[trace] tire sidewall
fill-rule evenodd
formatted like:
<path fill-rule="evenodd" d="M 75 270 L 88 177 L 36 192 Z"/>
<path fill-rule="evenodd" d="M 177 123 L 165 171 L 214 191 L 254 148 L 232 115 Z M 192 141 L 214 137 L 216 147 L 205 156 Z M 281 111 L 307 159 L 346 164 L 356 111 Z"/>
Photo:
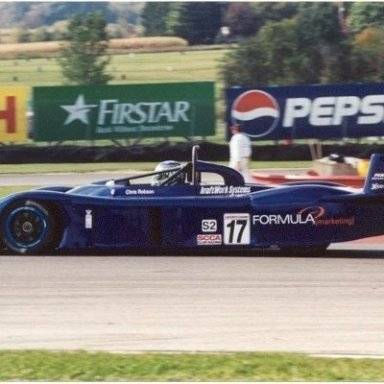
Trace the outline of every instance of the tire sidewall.
<path fill-rule="evenodd" d="M 31 200 L 27 200 L 25 201 L 19 201 L 12 204 L 6 208 L 1 220 L 5 246 L 15 253 L 20 254 L 34 254 L 43 252 L 44 250 L 48 250 L 53 240 L 53 236 L 55 231 L 54 226 L 54 221 L 51 214 L 49 212 L 43 205 Z M 22 211 L 27 211 L 37 216 L 42 226 L 41 232 L 34 242 L 22 244 L 13 233 L 11 226 L 13 218 Z"/>

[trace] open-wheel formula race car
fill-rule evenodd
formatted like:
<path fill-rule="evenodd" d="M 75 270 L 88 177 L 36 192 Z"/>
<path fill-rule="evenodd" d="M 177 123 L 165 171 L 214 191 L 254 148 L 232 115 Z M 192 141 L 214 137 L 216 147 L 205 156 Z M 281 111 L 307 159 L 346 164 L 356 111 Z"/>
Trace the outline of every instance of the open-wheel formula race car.
<path fill-rule="evenodd" d="M 85 250 L 90 253 L 95 250 L 118 249 L 129 252 L 135 250 L 198 249 L 246 249 L 276 247 L 286 250 L 325 250 L 329 244 L 384 234 L 384 155 L 376 154 L 372 155 L 369 172 L 363 190 L 327 183 L 295 183 L 290 185 L 270 186 L 245 183 L 240 173 L 222 165 L 201 161 L 197 158 L 197 147 L 193 147 L 192 161 L 182 164 L 167 162 L 167 168 L 116 180 L 105 180 L 77 187 L 47 187 L 13 194 L 0 200 L 0 214 L 3 249 L 18 254 L 34 254 L 52 252 L 56 250 Z"/>

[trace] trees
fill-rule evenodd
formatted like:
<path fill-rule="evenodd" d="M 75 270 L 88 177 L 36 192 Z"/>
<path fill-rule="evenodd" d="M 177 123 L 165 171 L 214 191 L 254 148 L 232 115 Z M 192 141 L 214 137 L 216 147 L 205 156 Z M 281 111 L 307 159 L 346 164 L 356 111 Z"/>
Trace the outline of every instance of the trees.
<path fill-rule="evenodd" d="M 263 59 L 264 51 L 260 44 L 258 44 L 258 37 L 254 37 L 240 42 L 238 48 L 230 51 L 224 58 L 220 68 L 220 74 L 226 86 L 259 86 L 268 85 L 270 79 L 268 75 L 268 69 Z"/>
<path fill-rule="evenodd" d="M 220 5 L 206 2 L 198 3 L 186 2 L 170 2 L 169 5 L 168 11 L 164 18 L 164 31 L 163 35 L 181 37 L 188 41 L 190 45 L 197 44 L 212 43 L 222 24 L 221 21 L 221 12 L 213 12 L 219 10 L 221 6 Z M 156 2 L 152 5 L 155 6 Z"/>
<path fill-rule="evenodd" d="M 145 36 L 162 35 L 178 36 L 186 39 L 191 44 L 209 44 L 213 42 L 223 24 L 222 19 L 223 8 L 227 6 L 219 2 L 172 2 L 168 3 L 160 2 L 149 2 L 145 4 L 142 18 Z"/>
<path fill-rule="evenodd" d="M 313 71 L 313 64 L 304 49 L 301 43 L 301 35 L 299 25 L 296 19 L 285 19 L 279 22 L 269 22 L 261 29 L 258 35 L 259 44 L 263 47 L 263 51 L 265 70 L 268 74 L 268 83 L 285 85 L 294 84 L 303 84 L 317 80 Z"/>
<path fill-rule="evenodd" d="M 109 62 L 109 58 L 106 54 L 108 39 L 106 31 L 105 32 L 106 22 L 100 12 L 94 12 L 88 14 L 84 17 L 77 15 L 70 19 L 66 38 L 67 42 L 63 45 L 62 49 L 61 56 L 58 60 L 65 78 L 70 82 L 80 85 L 105 84 L 113 78 L 104 72 Z"/>
<path fill-rule="evenodd" d="M 331 43 L 340 41 L 342 34 L 338 17 L 338 9 L 336 5 L 331 2 L 330 3 L 318 2 L 304 2 L 300 4 L 297 16 L 298 25 L 302 32 L 300 35 L 303 42 L 307 44 L 317 44 L 318 42 Z"/>
<path fill-rule="evenodd" d="M 231 35 L 243 37 L 252 36 L 260 28 L 261 24 L 257 16 L 254 8 L 250 2 L 236 2 L 230 4 L 224 16 L 224 24 L 229 28 Z"/>
<path fill-rule="evenodd" d="M 184 3 L 180 3 L 178 9 L 178 19 L 171 31 L 173 35 L 181 37 L 187 40 L 191 44 L 209 44 L 213 42 L 219 31 L 222 24 L 222 4 L 219 2 L 186 2 Z"/>
<path fill-rule="evenodd" d="M 384 2 L 354 2 L 351 6 L 349 17 L 349 22 L 351 30 L 355 33 L 361 32 L 364 28 L 369 27 L 378 27 L 382 25 L 384 21 Z"/>
<path fill-rule="evenodd" d="M 301 49 L 305 51 L 308 58 L 315 76 L 312 80 L 317 83 L 324 83 L 341 82 L 348 78 L 349 74 L 349 66 L 345 58 L 348 54 L 349 44 L 345 40 L 343 33 L 343 29 L 339 19 L 339 9 L 337 5 L 333 3 L 304 2 L 300 4 L 297 16 L 297 27 L 300 32 L 300 43 Z"/>
<path fill-rule="evenodd" d="M 297 84 L 303 84 L 314 81 L 314 75 L 312 69 L 312 64 L 305 53 L 301 51 L 299 35 L 296 21 L 292 19 L 288 19 L 281 22 L 271 22 L 266 24 L 255 37 L 244 41 L 240 43 L 239 48 L 232 51 L 228 54 L 221 69 L 221 74 L 226 85 L 230 86 L 234 85 L 241 86 L 264 86 L 276 84 L 280 85 Z"/>
<path fill-rule="evenodd" d="M 144 29 L 144 36 L 161 36 L 167 34 L 167 18 L 171 8 L 172 4 L 169 2 L 146 2 L 141 16 L 142 20 L 142 25 Z"/>
<path fill-rule="evenodd" d="M 350 58 L 352 74 L 352 79 L 356 81 L 377 82 L 382 82 L 384 79 L 384 28 L 378 28 L 368 27 L 360 33 L 356 35 L 352 48 Z"/>
<path fill-rule="evenodd" d="M 291 18 L 296 15 L 298 8 L 298 3 L 294 2 L 234 2 L 229 4 L 224 15 L 224 24 L 229 27 L 231 32 L 232 38 L 237 37 L 249 37 L 255 34 L 267 23 L 271 21 L 280 21 Z"/>
<path fill-rule="evenodd" d="M 350 67 L 348 60 L 351 45 L 346 41 L 338 18 L 339 14 L 337 6 L 332 3 L 303 2 L 296 5 L 297 14 L 294 7 L 288 8 L 289 12 L 273 13 L 279 21 L 271 21 L 272 15 L 267 12 L 263 17 L 268 21 L 261 27 L 256 36 L 241 43 L 239 47 L 229 54 L 222 66 L 221 73 L 226 86 L 242 85 L 255 86 L 342 82 L 348 80 L 350 75 Z M 265 10 L 275 9 L 279 4 L 264 4 Z M 294 17 L 283 17 L 290 14 Z"/>

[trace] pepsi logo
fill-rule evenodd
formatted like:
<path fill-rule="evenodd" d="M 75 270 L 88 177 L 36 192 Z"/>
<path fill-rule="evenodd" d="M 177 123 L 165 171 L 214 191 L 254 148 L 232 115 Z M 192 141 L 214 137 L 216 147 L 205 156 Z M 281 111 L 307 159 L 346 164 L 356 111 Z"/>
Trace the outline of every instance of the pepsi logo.
<path fill-rule="evenodd" d="M 278 122 L 280 115 L 280 111 L 279 106 L 274 97 L 267 93 L 259 90 L 252 90 L 241 93 L 235 100 L 232 106 L 231 113 L 232 123 L 239 123 L 245 133 L 254 138 L 266 136 L 274 130 Z"/>

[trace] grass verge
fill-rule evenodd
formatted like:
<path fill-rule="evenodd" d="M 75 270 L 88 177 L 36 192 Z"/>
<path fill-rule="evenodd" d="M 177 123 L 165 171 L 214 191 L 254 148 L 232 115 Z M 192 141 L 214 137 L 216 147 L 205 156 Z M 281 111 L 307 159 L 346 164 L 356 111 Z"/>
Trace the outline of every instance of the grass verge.
<path fill-rule="evenodd" d="M 371 359 L 325 358 L 294 354 L 264 353 L 187 354 L 122 354 L 78 352 L 18 351 L 1 351 L 0 356 L 0 380 L 5 381 L 15 380 L 20 381 L 169 381 L 384 381 L 384 360 Z"/>
<path fill-rule="evenodd" d="M 160 83 L 191 81 L 218 81 L 222 87 L 218 74 L 219 64 L 229 49 L 193 50 L 184 50 L 172 52 L 151 52 L 133 53 L 126 47 L 126 54 L 111 54 L 111 60 L 106 72 L 114 77 L 110 84 Z M 14 45 L 15 53 L 3 51 L 13 46 L 5 44 L 0 46 L 0 85 L 20 84 L 29 87 L 33 86 L 60 85 L 65 82 L 59 65 L 56 59 L 48 56 L 57 49 L 57 42 L 45 43 L 44 48 L 47 52 L 44 57 L 30 59 L 31 51 L 17 52 L 16 49 L 24 49 L 24 44 Z M 41 42 L 29 47 L 38 53 L 37 49 L 42 46 Z M 19 55 L 19 58 L 7 59 L 4 55 Z"/>
<path fill-rule="evenodd" d="M 27 191 L 35 188 L 38 186 L 23 185 L 25 186 L 16 185 L 18 186 L 1 186 L 0 189 L 0 198 L 2 198 L 16 192 Z"/>

